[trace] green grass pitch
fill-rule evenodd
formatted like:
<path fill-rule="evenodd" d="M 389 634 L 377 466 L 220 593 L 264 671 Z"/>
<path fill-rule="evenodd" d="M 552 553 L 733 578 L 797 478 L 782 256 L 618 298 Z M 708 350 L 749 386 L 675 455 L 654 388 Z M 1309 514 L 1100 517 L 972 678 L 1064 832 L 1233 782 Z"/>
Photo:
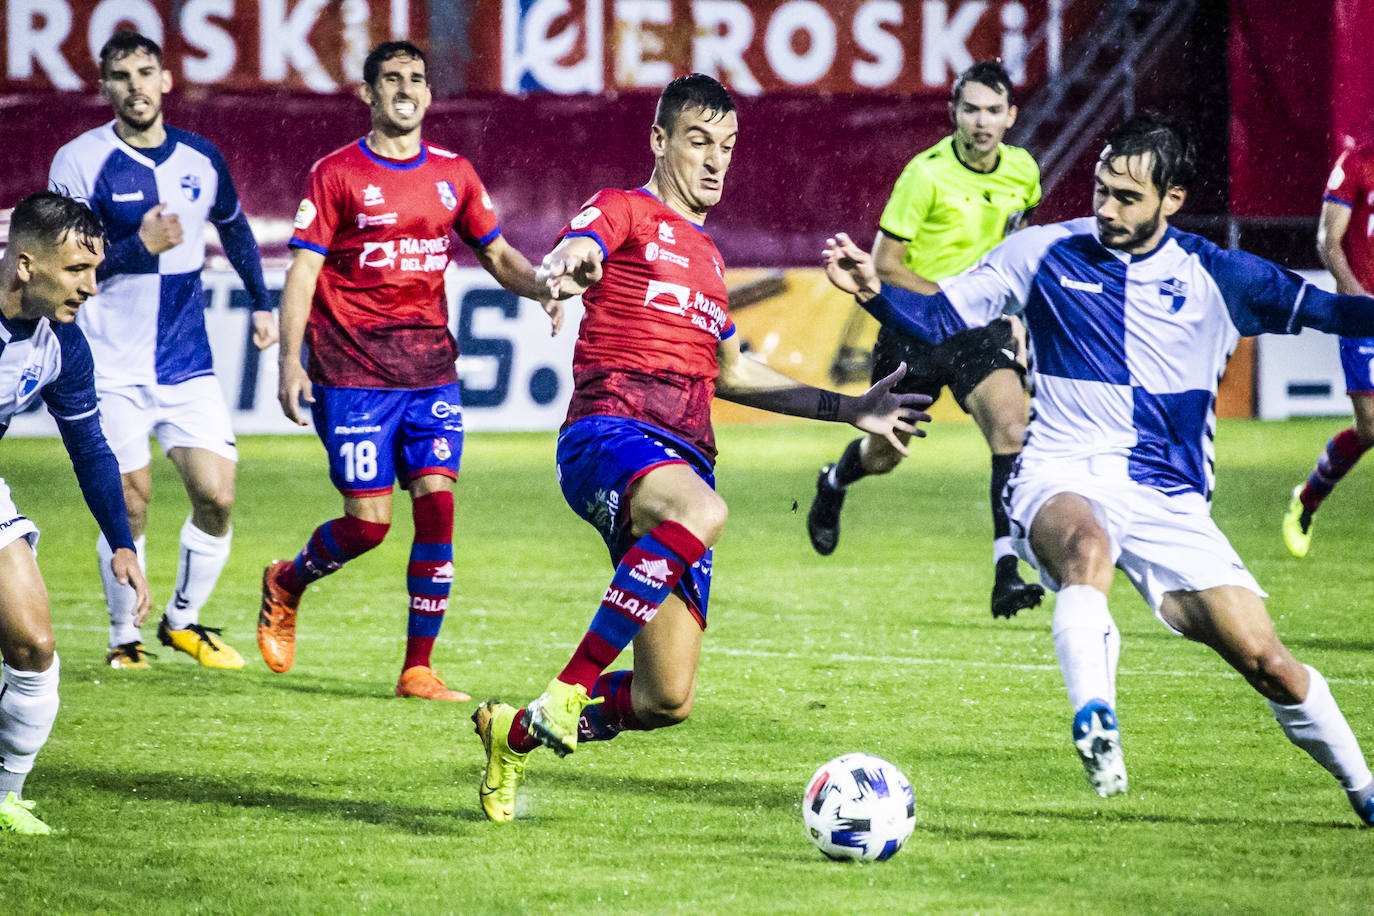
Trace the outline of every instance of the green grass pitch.
<path fill-rule="evenodd" d="M 814 424 L 720 429 L 719 487 L 732 512 L 717 553 L 714 592 L 693 717 L 680 727 L 584 747 L 565 761 L 541 751 L 532 762 L 520 820 L 503 826 L 483 821 L 476 800 L 482 754 L 464 705 L 394 699 L 405 624 L 405 566 L 411 527 L 405 500 L 386 544 L 307 593 L 295 669 L 276 676 L 258 658 L 253 635 L 262 565 L 294 552 L 315 525 L 339 512 L 313 437 L 243 440 L 233 557 L 204 616 L 251 660 L 243 672 L 210 671 L 163 650 L 148 673 L 104 668 L 106 628 L 94 557 L 95 531 L 57 441 L 5 440 L 1 468 L 21 509 L 37 520 L 63 669 L 61 714 L 27 787 L 58 837 L 0 839 L 0 909 L 7 913 L 103 912 L 836 913 L 1368 912 L 1372 835 L 1361 831 L 1335 781 L 1283 738 L 1265 703 L 1209 651 L 1170 635 L 1119 575 L 1111 607 L 1124 636 L 1118 697 L 1131 794 L 1103 802 L 1089 790 L 1069 741 L 1069 713 L 1043 608 L 995 622 L 987 611 L 991 576 L 986 451 L 971 424 L 938 425 L 895 476 L 854 487 L 836 555 L 816 557 L 803 530 L 816 470 L 848 441 L 846 430 Z M 455 688 L 522 703 L 540 691 L 581 635 L 610 572 L 599 538 L 564 506 L 554 481 L 552 434 L 470 435 L 457 504 L 455 597 L 436 650 L 436 664 Z M 1290 493 L 1341 420 L 1222 423 L 1216 516 L 1267 590 L 1278 631 L 1299 658 L 1322 669 L 1367 750 L 1374 751 L 1374 656 L 1371 646 L 1371 472 L 1357 468 L 1319 515 L 1311 557 L 1289 558 L 1277 527 Z M 803 834 L 799 803 L 806 779 L 821 762 L 856 749 L 887 757 L 908 775 L 916 793 L 917 829 L 904 850 L 888 863 L 849 865 L 824 861 Z M 168 463 L 157 458 L 149 544 L 155 603 L 168 597 L 186 501 Z"/>

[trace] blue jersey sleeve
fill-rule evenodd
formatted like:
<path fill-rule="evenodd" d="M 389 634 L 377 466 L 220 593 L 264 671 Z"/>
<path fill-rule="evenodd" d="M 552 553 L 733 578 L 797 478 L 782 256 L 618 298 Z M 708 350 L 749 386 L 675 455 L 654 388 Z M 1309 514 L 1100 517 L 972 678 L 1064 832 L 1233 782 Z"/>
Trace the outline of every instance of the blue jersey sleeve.
<path fill-rule="evenodd" d="M 123 239 L 115 240 L 107 238 L 104 260 L 97 269 L 97 281 L 102 281 L 112 276 L 123 274 L 140 274 L 157 272 L 149 269 L 149 264 L 156 265 L 156 256 L 150 253 L 143 243 L 137 231 Z"/>
<path fill-rule="evenodd" d="M 931 344 L 937 344 L 969 327 L 960 316 L 944 292 L 928 295 L 882 283 L 880 294 L 863 303 L 863 307 L 882 324 L 890 326 Z"/>
<path fill-rule="evenodd" d="M 134 549 L 117 461 L 104 437 L 101 429 L 93 380 L 93 361 L 84 336 L 75 325 L 55 325 L 55 330 L 61 345 L 62 366 L 58 376 L 42 389 L 41 395 L 55 419 L 87 505 L 112 548 Z"/>
<path fill-rule="evenodd" d="M 253 310 L 270 310 L 272 306 L 264 278 L 259 249 L 246 215 L 240 210 L 233 219 L 217 226 L 226 256 L 243 282 L 252 302 Z"/>

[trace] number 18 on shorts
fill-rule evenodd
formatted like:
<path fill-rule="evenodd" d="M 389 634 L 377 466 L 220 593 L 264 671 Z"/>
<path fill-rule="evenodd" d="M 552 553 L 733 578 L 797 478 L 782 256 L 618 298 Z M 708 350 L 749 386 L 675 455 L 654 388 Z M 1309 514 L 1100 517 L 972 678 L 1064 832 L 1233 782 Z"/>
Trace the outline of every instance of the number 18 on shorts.
<path fill-rule="evenodd" d="M 460 466 L 463 438 L 460 385 L 453 383 L 439 387 L 423 389 L 378 389 L 315 387 L 316 401 L 312 408 L 315 428 L 329 456 L 330 477 L 335 487 L 345 496 L 360 497 L 383 495 L 391 491 L 396 481 L 407 482 L 432 473 L 456 479 Z"/>

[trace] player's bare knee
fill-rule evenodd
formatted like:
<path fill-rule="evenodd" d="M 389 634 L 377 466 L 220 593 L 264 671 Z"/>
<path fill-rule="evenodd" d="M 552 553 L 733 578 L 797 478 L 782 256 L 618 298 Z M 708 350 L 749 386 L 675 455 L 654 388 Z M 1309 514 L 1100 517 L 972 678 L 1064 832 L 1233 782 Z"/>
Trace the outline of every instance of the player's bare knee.
<path fill-rule="evenodd" d="M 861 445 L 860 462 L 865 472 L 871 475 L 880 475 L 890 473 L 902 462 L 903 456 L 892 448 L 886 440 L 870 437 Z"/>
<path fill-rule="evenodd" d="M 689 529 L 703 543 L 709 546 L 713 544 L 719 539 L 728 518 L 728 508 L 724 500 L 712 493 L 713 499 L 700 501 L 685 512 L 683 519 L 679 522 Z"/>
<path fill-rule="evenodd" d="M 646 698 L 642 707 L 635 711 L 642 724 L 649 728 L 662 728 L 679 724 L 687 719 L 691 711 L 694 697 L 692 691 L 689 689 L 682 692 L 667 692 Z"/>
<path fill-rule="evenodd" d="M 197 494 L 192 498 L 192 507 L 193 523 L 202 530 L 219 537 L 227 530 L 230 523 L 234 499 L 234 488 L 230 486 L 211 491 Z"/>
<path fill-rule="evenodd" d="M 45 671 L 52 663 L 55 652 L 55 637 L 51 629 L 43 630 L 24 629 L 7 635 L 3 653 L 5 663 L 12 668 L 23 671 Z"/>
<path fill-rule="evenodd" d="M 1305 673 L 1302 667 L 1276 638 L 1251 646 L 1245 646 L 1233 662 L 1238 671 L 1262 694 L 1267 698 L 1284 705 L 1293 705 L 1303 700 Z"/>

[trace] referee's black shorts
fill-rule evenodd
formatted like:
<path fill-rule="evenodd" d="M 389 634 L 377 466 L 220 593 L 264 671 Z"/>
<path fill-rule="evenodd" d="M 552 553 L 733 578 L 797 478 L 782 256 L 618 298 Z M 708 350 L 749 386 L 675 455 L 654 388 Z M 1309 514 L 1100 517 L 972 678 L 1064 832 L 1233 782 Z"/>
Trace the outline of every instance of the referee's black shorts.
<path fill-rule="evenodd" d="M 968 412 L 966 399 L 975 387 L 997 369 L 1010 369 L 1024 376 L 1024 368 L 1015 358 L 1017 349 L 1010 320 L 1001 317 L 987 326 L 963 331 L 938 344 L 931 344 L 888 326 L 881 327 L 873 350 L 872 381 L 876 382 L 893 372 L 902 361 L 907 363 L 908 372 L 893 390 L 899 393 L 921 393 L 936 399 L 947 386 L 962 410 Z"/>

